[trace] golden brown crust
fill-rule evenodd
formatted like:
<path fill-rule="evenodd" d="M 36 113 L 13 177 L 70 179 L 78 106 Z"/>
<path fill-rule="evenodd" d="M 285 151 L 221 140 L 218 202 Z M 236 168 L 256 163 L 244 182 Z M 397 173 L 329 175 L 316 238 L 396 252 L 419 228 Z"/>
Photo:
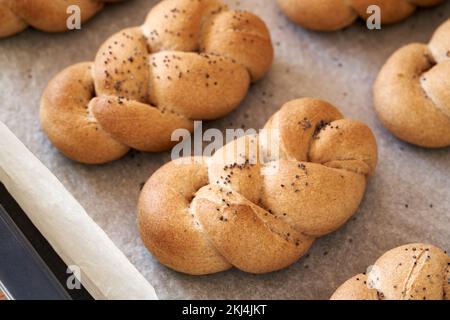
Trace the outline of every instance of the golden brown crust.
<path fill-rule="evenodd" d="M 371 5 L 378 5 L 381 10 L 381 20 L 382 24 L 389 24 L 397 22 L 407 18 L 415 11 L 417 7 L 424 7 L 437 5 L 443 2 L 443 0 L 399 0 L 395 1 L 389 0 L 277 0 L 283 12 L 294 22 L 306 28 L 321 31 L 335 31 L 346 27 L 353 23 L 359 17 L 366 19 L 368 18 L 367 8 Z"/>
<path fill-rule="evenodd" d="M 374 85 L 374 104 L 379 117 L 382 123 L 389 131 L 402 140 L 423 147 L 434 148 L 450 146 L 450 19 L 436 31 L 429 45 L 415 43 L 405 46 L 394 53 L 388 60 L 380 72 Z"/>
<path fill-rule="evenodd" d="M 88 20 L 104 7 L 105 3 L 122 1 L 124 0 L 71 0 L 69 4 L 66 0 L 0 0 L 0 38 L 11 36 L 22 31 L 30 26 L 43 31 L 50 32 L 62 32 L 67 31 L 67 20 L 69 16 L 67 10 L 69 5 L 76 5 L 80 8 L 81 14 L 81 21 L 82 23 Z"/>
<path fill-rule="evenodd" d="M 336 290 L 330 299 L 333 300 L 378 300 L 377 290 L 375 289 L 369 288 L 367 283 L 368 279 L 366 274 L 358 274 L 345 282 Z"/>
<path fill-rule="evenodd" d="M 89 163 L 103 163 L 119 157 L 130 148 L 151 152 L 157 152 L 169 149 L 177 142 L 171 142 L 171 134 L 177 128 L 193 131 L 194 120 L 207 120 L 223 117 L 237 107 L 247 94 L 250 83 L 259 79 L 266 73 L 273 60 L 273 50 L 269 32 L 263 21 L 251 13 L 229 10 L 218 0 L 165 0 L 156 5 L 150 12 L 143 26 L 122 30 L 107 40 L 100 48 L 89 72 L 81 65 L 70 67 L 52 80 L 44 92 L 41 107 L 41 117 L 42 127 L 56 147 L 73 160 Z M 92 136 L 83 130 L 90 130 L 93 123 L 102 137 L 108 136 L 110 144 L 94 141 Z M 77 121 L 68 122 L 75 109 L 88 111 L 76 114 Z M 72 109 L 62 104 L 71 99 Z M 105 149 L 112 143 L 115 147 L 108 153 Z M 76 104 L 77 96 L 90 98 L 82 99 Z M 68 119 L 63 122 L 53 122 L 60 118 Z M 90 87 L 87 95 L 85 85 Z M 91 138 L 85 139 L 88 134 Z"/>
<path fill-rule="evenodd" d="M 10 5 L 14 0 L 0 0 L 0 38 L 7 37 L 22 31 L 28 27 L 27 23 L 21 18 L 12 11 Z"/>
<path fill-rule="evenodd" d="M 145 185 L 138 204 L 140 232 L 146 246 L 160 262 L 178 271 L 195 275 L 212 273 L 235 267 L 250 273 L 265 273 L 283 268 L 297 261 L 308 249 L 316 238 L 335 230 L 351 217 L 357 209 L 364 193 L 367 176 L 373 174 L 377 161 L 377 148 L 375 139 L 369 128 L 359 122 L 343 118 L 338 109 L 323 101 L 307 98 L 292 101 L 283 106 L 268 122 L 265 127 L 275 133 L 274 140 L 268 130 L 261 133 L 261 140 L 256 136 L 243 136 L 219 149 L 211 158 L 189 158 L 173 161 L 157 171 Z M 280 158 L 273 157 L 279 148 Z"/>
<path fill-rule="evenodd" d="M 101 128 L 97 120 L 93 117 L 89 107 L 90 102 L 94 95 L 94 87 L 91 75 L 92 63 L 87 62 L 78 64 L 66 69 L 56 76 L 49 84 L 41 100 L 40 117 L 41 124 L 43 129 L 47 134 L 53 144 L 65 155 L 70 158 L 81 162 L 94 164 L 112 161 L 121 157 L 128 152 L 129 147 L 119 142 Z M 80 81 L 72 81 L 74 76 Z M 69 92 L 76 92 L 76 94 L 67 94 Z M 66 94 L 59 94 L 64 91 Z"/>
<path fill-rule="evenodd" d="M 166 164 L 151 177 L 142 190 L 147 196 L 140 198 L 140 208 L 165 208 L 165 210 L 139 210 L 139 221 L 141 232 L 141 237 L 150 250 L 154 253 L 162 263 L 176 270 L 193 274 L 200 274 L 212 272 L 219 272 L 227 269 L 232 266 L 211 246 L 209 241 L 199 229 L 199 223 L 189 212 L 189 204 L 196 191 L 208 183 L 207 170 L 199 158 L 197 163 L 188 159 L 181 159 Z M 164 183 L 168 174 L 177 181 L 176 185 Z M 187 266 L 182 268 L 179 266 Z"/>
<path fill-rule="evenodd" d="M 392 249 L 380 257 L 370 269 L 368 274 L 360 274 L 348 280 L 337 289 L 331 298 L 333 300 L 446 300 L 450 299 L 450 257 L 442 250 L 434 246 L 420 243 L 414 243 Z"/>

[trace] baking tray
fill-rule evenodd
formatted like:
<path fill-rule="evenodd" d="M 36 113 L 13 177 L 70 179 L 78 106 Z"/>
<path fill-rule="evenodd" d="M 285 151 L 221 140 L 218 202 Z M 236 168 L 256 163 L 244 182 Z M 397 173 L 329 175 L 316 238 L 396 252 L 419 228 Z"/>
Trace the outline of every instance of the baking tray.
<path fill-rule="evenodd" d="M 307 255 L 289 268 L 265 275 L 252 275 L 233 270 L 214 275 L 199 277 L 188 276 L 173 271 L 159 264 L 144 247 L 139 235 L 136 222 L 136 205 L 142 183 L 161 166 L 170 160 L 170 153 L 150 154 L 133 152 L 120 160 L 103 166 L 88 166 L 72 162 L 55 150 L 40 129 L 38 118 L 40 96 L 48 81 L 60 70 L 77 62 L 92 60 L 102 42 L 109 36 L 122 29 L 144 21 L 146 13 L 157 1 L 135 0 L 109 6 L 79 31 L 62 34 L 46 34 L 30 29 L 17 36 L 0 41 L 0 118 L 62 182 L 119 248 L 154 287 L 161 299 L 218 299 L 327 299 L 341 283 L 356 273 L 361 272 L 386 250 L 410 242 L 429 242 L 446 249 L 450 249 L 450 149 L 428 150 L 415 147 L 399 141 L 381 126 L 373 108 L 371 88 L 376 75 L 387 58 L 400 46 L 413 42 L 428 42 L 434 30 L 450 16 L 450 2 L 432 9 L 420 10 L 404 22 L 370 32 L 361 21 L 340 32 L 326 33 L 307 31 L 293 24 L 281 14 L 274 1 L 264 0 L 226 1 L 230 6 L 253 11 L 266 21 L 271 32 L 276 53 L 273 67 L 264 79 L 251 87 L 249 95 L 238 109 L 223 119 L 204 123 L 203 128 L 260 128 L 281 105 L 290 99 L 307 96 L 325 99 L 338 106 L 346 116 L 365 122 L 375 133 L 379 147 L 379 163 L 375 177 L 369 180 L 365 197 L 357 213 L 349 222 L 337 231 L 316 241 Z"/>

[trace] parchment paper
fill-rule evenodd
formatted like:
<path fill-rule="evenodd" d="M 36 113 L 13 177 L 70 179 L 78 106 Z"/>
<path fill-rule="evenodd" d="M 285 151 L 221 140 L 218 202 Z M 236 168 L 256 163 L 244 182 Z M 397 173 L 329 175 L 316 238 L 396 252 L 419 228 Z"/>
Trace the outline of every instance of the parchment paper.
<path fill-rule="evenodd" d="M 266 121 L 284 102 L 297 97 L 310 96 L 325 99 L 338 106 L 345 115 L 365 122 L 373 129 L 378 141 L 380 159 L 376 175 L 369 182 L 365 198 L 354 218 L 336 232 L 317 240 L 306 257 L 288 268 L 278 272 L 257 276 L 234 270 L 210 276 L 194 277 L 176 273 L 159 264 L 143 246 L 136 224 L 136 206 L 141 184 L 159 167 L 170 160 L 170 153 L 153 154 L 133 153 L 116 162 L 100 166 L 88 166 L 75 163 L 62 156 L 49 142 L 40 129 L 38 118 L 40 96 L 46 84 L 57 72 L 74 63 L 85 60 L 92 60 L 100 44 L 109 36 L 125 27 L 141 24 L 148 10 L 158 1 L 150 0 L 135 0 L 109 6 L 78 32 L 53 35 L 29 30 L 15 37 L 0 41 L 0 117 L 62 182 L 106 233 L 155 288 L 160 299 L 220 298 L 305 299 L 328 299 L 337 286 L 352 275 L 363 271 L 385 251 L 396 246 L 415 241 L 428 242 L 450 250 L 450 149 L 428 150 L 415 147 L 397 140 L 380 125 L 373 108 L 371 90 L 374 78 L 389 55 L 402 45 L 412 42 L 427 42 L 437 26 L 450 17 L 450 2 L 432 9 L 421 10 L 404 22 L 375 31 L 370 31 L 360 22 L 343 31 L 332 33 L 320 33 L 307 31 L 291 23 L 281 14 L 273 0 L 258 0 L 226 1 L 229 5 L 243 9 L 249 9 L 263 17 L 270 28 L 276 52 L 275 63 L 266 78 L 252 87 L 248 96 L 240 108 L 223 119 L 203 124 L 205 128 L 260 128 Z"/>
<path fill-rule="evenodd" d="M 107 236 L 103 230 L 91 219 L 82 207 L 64 187 L 61 183 L 14 135 L 4 124 L 0 121 L 0 180 L 4 185 L 34 224 L 58 254 L 69 267 L 75 266 L 79 269 L 73 273 L 95 299 L 157 299 L 153 288 L 133 266 Z"/>

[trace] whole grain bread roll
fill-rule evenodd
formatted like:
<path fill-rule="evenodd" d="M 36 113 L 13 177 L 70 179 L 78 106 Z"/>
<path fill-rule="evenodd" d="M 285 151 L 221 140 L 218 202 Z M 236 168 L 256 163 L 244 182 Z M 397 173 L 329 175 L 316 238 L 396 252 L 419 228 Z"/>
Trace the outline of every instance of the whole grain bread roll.
<path fill-rule="evenodd" d="M 381 70 L 374 85 L 373 91 L 375 108 L 382 123 L 388 130 L 401 140 L 423 147 L 434 148 L 450 146 L 450 20 L 446 20 L 435 32 L 429 44 L 413 43 L 405 46 L 398 50 L 390 57 Z"/>
<path fill-rule="evenodd" d="M 172 131 L 182 128 L 192 131 L 194 127 L 194 120 L 208 120 L 223 117 L 237 107 L 247 94 L 249 85 L 263 77 L 270 67 L 273 59 L 273 49 L 269 32 L 264 22 L 252 13 L 229 10 L 218 0 L 164 0 L 153 8 L 142 26 L 122 30 L 107 40 L 101 47 L 94 62 L 81 63 L 67 68 L 50 81 L 42 97 L 40 115 L 42 127 L 53 144 L 70 159 L 85 163 L 104 163 L 120 158 L 131 148 L 148 152 L 158 152 L 170 149 L 176 142 L 171 140 Z"/>
<path fill-rule="evenodd" d="M 370 269 L 369 273 L 359 274 L 348 280 L 337 289 L 330 299 L 335 300 L 450 300 L 450 256 L 441 249 L 431 245 L 419 243 L 413 243 L 392 249 L 381 256 Z"/>
<path fill-rule="evenodd" d="M 364 123 L 344 118 L 335 107 L 321 100 L 305 98 L 288 102 L 268 121 L 260 135 L 247 135 L 234 140 L 220 149 L 210 158 L 181 158 L 167 164 L 154 173 L 142 189 L 138 205 L 140 233 L 145 245 L 161 263 L 177 271 L 194 275 L 210 274 L 234 267 L 249 273 L 266 273 L 286 267 L 298 260 L 308 249 L 315 239 L 337 229 L 354 214 L 363 198 L 367 177 L 374 173 L 377 162 L 377 144 L 371 131 Z"/>
<path fill-rule="evenodd" d="M 67 31 L 67 20 L 70 15 L 67 11 L 70 5 L 77 5 L 80 9 L 82 23 L 87 21 L 103 8 L 106 3 L 118 2 L 123 0 L 29 0 L 0 0 L 0 38 L 11 36 L 20 32 L 31 26 L 39 30 L 50 32 L 60 32 Z"/>
<path fill-rule="evenodd" d="M 414 13 L 417 7 L 426 7 L 441 4 L 445 0 L 277 0 L 283 12 L 294 22 L 306 28 L 321 31 L 334 31 L 345 28 L 350 25 L 359 17 L 366 20 L 371 14 L 367 13 L 367 8 L 372 5 L 376 5 L 380 7 L 381 11 L 381 24 L 391 24 L 405 19 Z"/>

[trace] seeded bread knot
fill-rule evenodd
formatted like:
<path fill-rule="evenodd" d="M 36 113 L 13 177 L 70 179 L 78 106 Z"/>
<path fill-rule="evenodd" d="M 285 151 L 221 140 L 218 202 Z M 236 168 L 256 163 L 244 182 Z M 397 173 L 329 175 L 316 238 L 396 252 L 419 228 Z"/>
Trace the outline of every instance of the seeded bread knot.
<path fill-rule="evenodd" d="M 273 57 L 273 50 L 269 32 L 263 21 L 252 13 L 228 10 L 221 2 L 214 0 L 165 0 L 156 5 L 150 12 L 143 26 L 121 31 L 106 41 L 98 51 L 95 61 L 74 65 L 63 71 L 50 82 L 43 95 L 41 105 L 41 125 L 55 146 L 69 158 L 86 163 L 104 163 L 121 157 L 131 148 L 148 152 L 157 152 L 170 149 L 176 142 L 170 139 L 175 129 L 194 130 L 194 120 L 209 120 L 224 116 L 237 107 L 247 94 L 250 83 L 258 80 L 269 70 Z"/>
<path fill-rule="evenodd" d="M 80 9 L 82 23 L 88 20 L 104 7 L 105 3 L 118 2 L 123 0 L 74 0 L 74 1 L 60 0 L 0 0 L 0 38 L 11 36 L 20 32 L 31 26 L 37 29 L 48 32 L 60 32 L 67 31 L 67 20 L 70 14 L 67 12 L 70 5 L 77 5 Z"/>
<path fill-rule="evenodd" d="M 333 31 L 345 28 L 353 23 L 358 17 L 366 19 L 372 14 L 367 12 L 368 7 L 372 5 L 380 6 L 381 18 L 381 24 L 391 24 L 405 19 L 414 13 L 417 7 L 425 7 L 437 5 L 445 0 L 277 0 L 283 12 L 294 22 L 306 28 L 322 31 Z"/>
<path fill-rule="evenodd" d="M 443 250 L 434 246 L 420 243 L 414 243 L 395 248 L 387 252 L 378 259 L 373 266 L 369 268 L 368 273 L 359 274 L 348 280 L 338 288 L 331 298 L 333 300 L 450 300 L 450 256 L 446 254 Z"/>
<path fill-rule="evenodd" d="M 379 117 L 384 126 L 401 140 L 423 147 L 434 148 L 450 146 L 450 20 L 448 20 L 438 28 L 428 45 L 419 43 L 415 43 L 407 45 L 395 52 L 388 60 L 380 72 L 374 86 L 374 103 Z"/>
<path fill-rule="evenodd" d="M 307 98 L 288 102 L 268 122 L 261 134 L 243 136 L 229 143 L 220 149 L 210 158 L 182 158 L 171 162 L 155 172 L 143 188 L 138 205 L 140 232 L 145 245 L 161 263 L 180 272 L 198 275 L 219 272 L 234 267 L 250 273 L 265 273 L 283 268 L 297 261 L 308 249 L 316 238 L 336 230 L 355 213 L 363 197 L 367 177 L 373 174 L 377 163 L 377 148 L 375 139 L 370 129 L 360 122 L 344 118 L 336 108 L 323 101 Z"/>

